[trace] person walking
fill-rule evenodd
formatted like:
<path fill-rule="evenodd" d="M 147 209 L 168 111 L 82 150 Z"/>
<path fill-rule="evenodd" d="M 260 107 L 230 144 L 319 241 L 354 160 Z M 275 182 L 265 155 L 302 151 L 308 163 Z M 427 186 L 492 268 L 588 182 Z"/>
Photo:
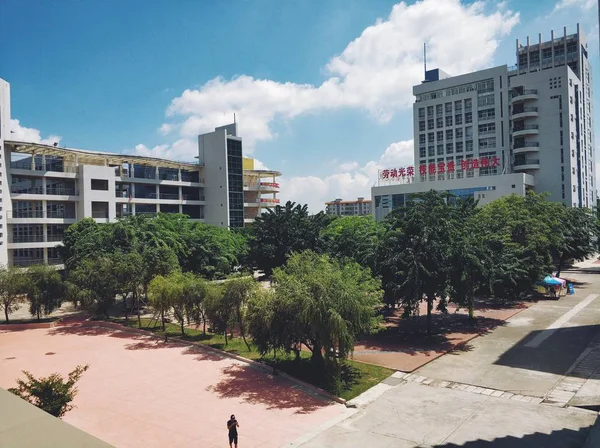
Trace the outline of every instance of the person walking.
<path fill-rule="evenodd" d="M 229 440 L 229 444 L 230 448 L 232 448 L 232 444 L 235 444 L 235 448 L 239 447 L 238 446 L 238 436 L 237 429 L 239 425 L 235 416 L 235 415 L 232 414 L 229 421 L 227 421 L 228 434 Z"/>

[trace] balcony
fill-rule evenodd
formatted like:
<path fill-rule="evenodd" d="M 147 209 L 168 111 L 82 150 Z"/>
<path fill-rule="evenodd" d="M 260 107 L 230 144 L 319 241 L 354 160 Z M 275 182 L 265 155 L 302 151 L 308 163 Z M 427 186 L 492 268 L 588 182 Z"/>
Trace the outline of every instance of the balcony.
<path fill-rule="evenodd" d="M 538 159 L 526 159 L 528 160 L 515 161 L 514 166 L 514 170 L 517 171 L 523 171 L 539 169 L 540 167 L 540 160 Z"/>
<path fill-rule="evenodd" d="M 513 126 L 512 136 L 516 138 L 517 137 L 519 137 L 529 135 L 535 135 L 539 134 L 539 126 L 537 125 L 524 125 L 526 126 L 514 127 Z"/>
<path fill-rule="evenodd" d="M 47 187 L 46 190 L 46 194 L 49 195 L 75 196 L 79 196 L 79 192 L 78 190 L 74 188 L 62 187 Z"/>
<path fill-rule="evenodd" d="M 536 107 L 522 107 L 518 108 L 513 108 L 512 113 L 511 119 L 515 120 L 533 117 L 538 117 L 538 108 Z"/>
<path fill-rule="evenodd" d="M 11 185 L 10 190 L 11 194 L 37 194 L 41 195 L 44 194 L 42 186 L 30 186 L 24 187 L 26 186 Z"/>
<path fill-rule="evenodd" d="M 60 211 L 53 211 L 49 210 L 48 212 L 47 210 L 47 218 L 54 219 L 76 219 L 76 215 L 75 211 L 66 211 L 68 210 Z"/>
<path fill-rule="evenodd" d="M 42 210 L 13 210 L 8 212 L 8 217 L 11 218 L 43 218 L 43 214 Z"/>
<path fill-rule="evenodd" d="M 30 160 L 21 160 L 19 161 L 14 161 L 10 162 L 10 169 L 20 170 L 35 171 L 39 173 L 44 172 L 50 172 L 73 173 L 77 173 L 77 166 L 65 166 L 61 164 L 37 164 L 33 167 Z"/>
<path fill-rule="evenodd" d="M 279 192 L 279 183 L 273 182 L 245 182 L 243 186 L 245 191 L 252 191 L 273 192 Z"/>
<path fill-rule="evenodd" d="M 537 90 L 533 89 L 526 89 L 521 91 L 514 91 L 511 95 L 511 103 L 514 104 L 523 102 L 531 100 L 538 100 L 538 94 Z"/>
<path fill-rule="evenodd" d="M 513 154 L 517 154 L 531 152 L 539 152 L 539 142 L 527 141 L 523 141 L 525 142 L 519 142 L 514 144 L 513 149 Z"/>
<path fill-rule="evenodd" d="M 40 265 L 44 264 L 44 259 L 42 258 L 32 258 L 26 257 L 28 258 L 13 258 L 13 262 L 12 263 L 14 266 L 25 267 L 36 265 Z"/>
<path fill-rule="evenodd" d="M 13 235 L 11 239 L 12 244 L 13 243 L 32 243 L 43 242 L 43 235 Z"/>

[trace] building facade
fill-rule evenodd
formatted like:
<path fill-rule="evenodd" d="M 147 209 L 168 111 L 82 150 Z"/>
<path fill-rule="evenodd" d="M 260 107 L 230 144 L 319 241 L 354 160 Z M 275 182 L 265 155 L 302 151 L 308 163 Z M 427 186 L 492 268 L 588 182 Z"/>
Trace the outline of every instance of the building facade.
<path fill-rule="evenodd" d="M 526 45 L 516 44 L 517 66 L 509 68 L 505 65 L 453 77 L 438 69 L 427 71 L 423 83 L 413 88 L 414 153 L 415 166 L 381 170 L 378 184 L 372 188 L 374 215 L 381 220 L 400 199 L 393 200 L 389 197 L 404 198 L 405 194 L 427 191 L 431 189 L 446 191 L 472 189 L 473 197 L 483 202 L 479 188 L 487 187 L 496 194 L 517 192 L 522 195 L 528 189 L 548 194 L 549 199 L 575 207 L 593 207 L 596 203 L 594 138 L 591 72 L 585 39 L 578 26 L 575 34 L 568 34 L 565 27 L 561 36 L 550 35 L 550 41 L 543 41 L 541 34 L 534 45 L 528 37 Z M 526 174 L 521 181 L 502 179 L 511 174 Z M 484 181 L 471 180 L 478 178 L 488 178 Z"/>
<path fill-rule="evenodd" d="M 274 171 L 245 169 L 242 151 L 242 140 L 237 134 L 236 123 L 218 128 L 213 132 L 199 136 L 199 153 L 197 161 L 185 162 L 146 157 L 72 149 L 51 145 L 11 140 L 8 127 L 10 116 L 9 84 L 0 79 L 0 264 L 23 266 L 45 263 L 55 265 L 62 263 L 58 247 L 68 226 L 84 218 L 92 218 L 99 222 L 111 222 L 130 215 L 165 213 L 180 213 L 188 215 L 190 219 L 224 227 L 241 227 L 248 224 L 266 208 L 276 206 L 279 186 L 275 180 L 281 173 Z"/>
<path fill-rule="evenodd" d="M 358 216 L 369 215 L 372 213 L 371 200 L 367 200 L 363 197 L 359 197 L 356 201 L 345 201 L 340 198 L 333 200 L 335 201 L 326 202 L 326 214 L 341 216 Z"/>

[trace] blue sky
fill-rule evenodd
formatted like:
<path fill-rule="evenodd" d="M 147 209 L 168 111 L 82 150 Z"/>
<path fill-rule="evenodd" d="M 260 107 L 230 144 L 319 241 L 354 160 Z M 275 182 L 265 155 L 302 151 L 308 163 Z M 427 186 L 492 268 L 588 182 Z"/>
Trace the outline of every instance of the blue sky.
<path fill-rule="evenodd" d="M 594 68 L 598 65 L 598 26 L 595 0 L 561 0 L 461 2 L 457 0 L 427 0 L 399 5 L 388 0 L 232 0 L 227 2 L 182 0 L 172 2 L 153 0 L 60 1 L 0 0 L 0 28 L 3 38 L 0 47 L 0 77 L 11 83 L 13 128 L 24 138 L 55 140 L 69 147 L 153 155 L 189 160 L 196 154 L 194 136 L 231 120 L 236 111 L 246 151 L 270 168 L 283 171 L 282 198 L 308 203 L 314 211 L 321 209 L 324 201 L 339 197 L 368 196 L 378 167 L 412 162 L 412 116 L 410 87 L 421 79 L 421 42 L 428 41 L 430 64 L 454 74 L 500 64 L 514 64 L 514 40 L 561 30 L 564 24 L 573 30 L 579 21 L 588 37 Z"/>

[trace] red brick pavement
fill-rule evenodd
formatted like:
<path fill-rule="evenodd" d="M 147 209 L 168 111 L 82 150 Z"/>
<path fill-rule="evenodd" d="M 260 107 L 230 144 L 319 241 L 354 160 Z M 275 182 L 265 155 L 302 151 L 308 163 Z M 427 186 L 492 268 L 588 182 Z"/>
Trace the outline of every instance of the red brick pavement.
<path fill-rule="evenodd" d="M 259 448 L 279 447 L 344 412 L 345 406 L 308 393 L 283 377 L 274 377 L 245 363 L 207 351 L 199 347 L 173 342 L 163 343 L 152 337 L 121 329 L 72 324 L 48 329 L 0 332 L 0 386 L 6 388 L 14 386 L 16 377 L 22 377 L 21 370 L 28 370 L 37 377 L 55 372 L 66 374 L 79 364 L 91 365 L 78 384 L 79 392 L 74 402 L 77 407 L 65 415 L 65 421 L 118 447 L 225 447 L 227 442 L 226 421 L 233 412 L 240 422 L 240 446 Z"/>
<path fill-rule="evenodd" d="M 355 346 L 353 360 L 378 365 L 406 372 L 411 372 L 433 360 L 453 350 L 469 350 L 468 342 L 478 336 L 487 332 L 500 325 L 504 325 L 506 320 L 526 308 L 528 304 L 522 304 L 509 308 L 487 307 L 483 305 L 477 307 L 474 321 L 469 321 L 466 310 L 462 310 L 457 313 L 454 306 L 448 306 L 448 314 L 434 312 L 432 320 L 434 333 L 431 337 L 426 335 L 426 306 L 423 302 L 420 308 L 420 315 L 414 318 L 404 319 L 400 318 L 401 310 L 395 310 L 385 321 L 386 331 L 368 339 L 360 342 Z"/>

